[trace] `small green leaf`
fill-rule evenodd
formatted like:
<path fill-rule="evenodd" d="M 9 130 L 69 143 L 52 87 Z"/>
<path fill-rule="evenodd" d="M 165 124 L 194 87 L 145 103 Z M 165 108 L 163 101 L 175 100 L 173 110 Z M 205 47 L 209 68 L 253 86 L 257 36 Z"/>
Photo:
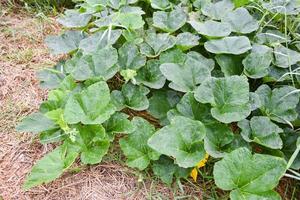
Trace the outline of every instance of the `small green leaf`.
<path fill-rule="evenodd" d="M 279 134 L 283 132 L 283 130 L 271 121 L 268 117 L 258 116 L 253 116 L 250 121 L 245 119 L 245 120 L 238 122 L 238 125 L 242 130 L 241 134 L 244 139 L 248 142 L 254 142 L 273 149 L 281 149 L 283 144 Z"/>
<path fill-rule="evenodd" d="M 142 67 L 138 72 L 136 78 L 137 83 L 140 83 L 148 87 L 155 89 L 159 89 L 163 87 L 166 81 L 166 79 L 161 72 L 159 66 L 160 68 L 160 61 L 158 60 L 148 60 L 146 66 Z"/>
<path fill-rule="evenodd" d="M 275 46 L 279 43 L 281 43 L 290 42 L 291 38 L 283 33 L 277 30 L 267 30 L 266 32 L 262 33 L 258 33 L 255 38 L 255 41 L 259 44 L 264 44 L 268 45 Z"/>
<path fill-rule="evenodd" d="M 52 68 L 51 69 L 47 68 L 41 70 L 37 72 L 37 76 L 40 82 L 40 86 L 43 88 L 48 89 L 53 89 L 58 88 L 60 84 L 65 77 L 66 76 L 63 64 L 62 62 L 59 62 Z"/>
<path fill-rule="evenodd" d="M 219 54 L 232 54 L 237 55 L 242 54 L 246 52 L 252 48 L 250 42 L 250 40 L 245 36 L 233 36 L 229 37 L 226 37 L 221 39 L 215 40 L 211 40 L 204 43 L 204 46 L 206 50 L 212 53 Z"/>
<path fill-rule="evenodd" d="M 164 31 L 171 33 L 174 32 L 183 26 L 186 22 L 187 16 L 185 12 L 181 8 L 177 8 L 170 12 L 158 11 L 153 13 L 153 26 L 163 30 Z"/>
<path fill-rule="evenodd" d="M 170 9 L 170 5 L 171 5 L 169 1 L 167 0 L 153 0 L 149 1 L 151 2 L 151 7 L 155 9 L 164 10 L 168 9 L 169 7 Z"/>
<path fill-rule="evenodd" d="M 142 16 L 140 14 L 132 13 L 118 13 L 116 21 L 123 27 L 127 29 L 133 29 L 131 30 L 138 29 L 143 28 L 143 27 L 145 23 L 143 20 Z"/>
<path fill-rule="evenodd" d="M 205 127 L 200 121 L 196 121 L 185 117 L 178 116 L 173 118 L 170 125 L 164 127 L 156 132 L 148 141 L 148 145 L 152 148 L 160 153 L 165 155 L 174 157 L 176 159 L 176 163 L 181 167 L 187 168 L 196 166 L 198 162 L 204 158 L 205 154 L 203 140 L 206 134 Z"/>
<path fill-rule="evenodd" d="M 149 93 L 149 89 L 146 88 L 146 87 L 134 85 L 130 83 L 129 83 L 122 85 L 122 89 L 121 91 L 115 90 L 111 93 L 112 99 L 116 107 L 120 110 L 126 107 L 130 108 L 131 109 L 139 111 L 146 110 L 149 106 L 149 102 L 146 95 Z"/>
<path fill-rule="evenodd" d="M 145 42 L 140 45 L 140 50 L 142 54 L 147 56 L 148 57 L 154 57 L 158 56 L 161 52 L 165 51 L 173 47 L 176 43 L 176 39 L 175 37 L 170 35 L 167 33 L 160 33 L 158 34 L 154 33 L 150 33 L 146 36 L 145 41 Z"/>
<path fill-rule="evenodd" d="M 151 160 L 158 160 L 160 156 L 161 155 L 157 152 L 148 147 L 147 144 L 148 139 L 152 136 L 155 131 L 155 130 L 154 126 L 142 118 L 138 117 L 134 117 L 136 118 L 133 118 L 132 122 L 135 127 L 135 131 L 130 134 L 126 137 L 121 139 L 120 142 L 120 146 L 122 150 L 127 158 L 126 164 L 130 167 L 137 168 L 140 170 L 144 170 L 149 165 Z"/>

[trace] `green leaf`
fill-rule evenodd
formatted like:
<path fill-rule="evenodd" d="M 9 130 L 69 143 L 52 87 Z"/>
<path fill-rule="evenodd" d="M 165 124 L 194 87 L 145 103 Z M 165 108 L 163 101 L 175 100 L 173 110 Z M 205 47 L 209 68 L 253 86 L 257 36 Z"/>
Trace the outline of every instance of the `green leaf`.
<path fill-rule="evenodd" d="M 279 194 L 274 191 L 270 191 L 264 192 L 258 194 L 254 194 L 252 193 L 246 192 L 239 190 L 235 190 L 230 193 L 230 199 L 235 200 L 245 199 L 246 200 L 258 199 L 269 200 L 281 200 L 281 198 Z"/>
<path fill-rule="evenodd" d="M 161 54 L 159 58 L 161 64 L 168 63 L 172 63 L 183 64 L 187 57 L 187 54 L 183 53 L 180 49 L 176 48 L 175 48 L 168 50 L 162 53 Z"/>
<path fill-rule="evenodd" d="M 163 124 L 167 123 L 167 112 L 173 108 L 174 108 L 177 103 L 179 102 L 180 98 L 179 94 L 177 92 L 170 90 L 157 90 L 159 91 L 155 91 L 152 93 L 152 97 L 149 100 L 149 105 L 148 112 L 154 117 L 160 120 L 160 123 Z"/>
<path fill-rule="evenodd" d="M 275 46 L 279 43 L 291 42 L 290 41 L 291 37 L 284 35 L 286 34 L 279 32 L 281 31 L 275 30 L 267 30 L 266 32 L 262 33 L 258 33 L 255 38 L 255 41 L 259 44 L 265 44 L 273 46 Z"/>
<path fill-rule="evenodd" d="M 206 58 L 200 54 L 196 52 L 189 52 L 183 65 L 172 63 L 165 63 L 160 66 L 160 69 L 163 75 L 170 81 L 169 87 L 175 90 L 183 92 L 193 91 L 194 89 L 206 79 L 211 76 L 211 72 L 214 67 L 214 61 Z"/>
<path fill-rule="evenodd" d="M 210 113 L 210 109 L 211 109 L 210 105 L 206 104 L 202 104 L 195 100 L 193 92 L 188 92 L 181 98 L 180 102 L 176 105 L 176 109 L 172 111 L 172 109 L 168 114 L 169 121 L 173 119 L 172 118 L 179 115 L 179 116 L 183 116 L 194 120 L 198 120 L 205 124 L 210 123 L 215 121 L 212 117 Z M 175 116 L 171 116 L 174 115 L 175 113 Z"/>
<path fill-rule="evenodd" d="M 234 9 L 234 5 L 231 0 L 223 0 L 215 3 L 207 3 L 202 7 L 201 8 L 202 13 L 207 16 L 213 19 L 217 20 L 221 20 L 226 14 Z"/>
<path fill-rule="evenodd" d="M 162 155 L 159 160 L 154 162 L 152 168 L 153 171 L 155 175 L 159 177 L 163 182 L 169 186 L 172 184 L 174 175 L 177 178 L 175 179 L 181 178 L 185 178 L 189 175 L 191 170 L 189 169 L 182 168 L 175 164 L 174 165 L 174 160 L 166 156 Z"/>
<path fill-rule="evenodd" d="M 202 35 L 215 38 L 229 36 L 232 30 L 231 31 L 231 27 L 229 23 L 219 22 L 211 20 L 208 20 L 204 22 L 192 21 L 189 22 L 194 29 L 199 33 Z"/>
<path fill-rule="evenodd" d="M 103 123 L 103 127 L 104 127 L 108 136 L 112 139 L 114 138 L 114 135 L 119 133 L 126 134 L 133 132 L 135 128 L 131 122 L 128 119 L 129 116 L 124 113 L 118 112 L 117 112 L 111 116 L 107 121 Z"/>
<path fill-rule="evenodd" d="M 29 115 L 26 117 L 17 125 L 16 130 L 20 132 L 28 132 L 39 133 L 45 131 L 51 130 L 59 128 L 55 123 L 55 122 L 48 118 L 43 114 L 39 112 L 38 113 L 34 113 Z"/>
<path fill-rule="evenodd" d="M 200 121 L 191 120 L 191 119 L 184 117 L 177 116 L 173 118 L 170 125 L 164 127 L 156 132 L 148 141 L 148 145 L 152 148 L 160 153 L 165 155 L 174 157 L 176 159 L 176 163 L 181 167 L 187 168 L 196 166 L 198 162 L 204 158 L 205 154 L 203 140 L 206 134 L 205 127 Z"/>
<path fill-rule="evenodd" d="M 247 76 L 254 79 L 261 78 L 269 74 L 269 67 L 271 63 L 273 58 L 272 49 L 266 46 L 262 45 L 253 45 L 253 47 L 251 53 L 243 60 L 244 72 Z"/>
<path fill-rule="evenodd" d="M 264 115 L 268 116 L 270 119 L 280 123 L 289 124 L 290 121 L 296 120 L 298 115 L 295 109 L 299 101 L 299 93 L 293 93 L 297 89 L 296 88 L 289 86 L 285 86 L 271 90 L 270 86 L 265 85 L 261 85 L 256 91 L 255 93 L 258 94 L 262 105 L 260 109 Z"/>
<path fill-rule="evenodd" d="M 187 17 L 187 16 L 183 9 L 179 8 L 177 8 L 170 12 L 158 11 L 153 13 L 153 26 L 162 30 L 170 33 L 174 32 L 180 28 L 186 23 Z"/>
<path fill-rule="evenodd" d="M 67 31 L 61 35 L 57 36 L 48 36 L 45 40 L 46 45 L 47 45 L 51 52 L 51 53 L 55 55 L 60 54 L 69 53 L 77 49 L 81 40 L 84 39 L 84 34 L 83 34 L 79 31 Z"/>
<path fill-rule="evenodd" d="M 74 149 L 70 148 L 65 144 L 62 144 L 64 145 L 58 147 L 51 152 L 47 154 L 34 165 L 29 175 L 27 176 L 25 181 L 23 187 L 26 191 L 33 187 L 46 183 L 48 183 L 54 180 L 63 174 L 63 172 L 69 168 L 78 156 L 78 152 L 74 151 Z"/>
<path fill-rule="evenodd" d="M 140 83 L 148 87 L 155 89 L 159 89 L 163 87 L 166 81 L 166 79 L 161 72 L 159 66 L 160 68 L 160 61 L 158 60 L 148 60 L 146 66 L 142 67 L 138 72 L 136 78 L 137 83 Z"/>
<path fill-rule="evenodd" d="M 229 37 L 226 37 L 221 39 L 215 40 L 211 40 L 204 43 L 204 46 L 206 50 L 212 53 L 219 54 L 232 54 L 237 55 L 242 54 L 246 52 L 252 48 L 250 42 L 248 38 L 244 36 L 233 36 Z"/>
<path fill-rule="evenodd" d="M 37 78 L 39 79 L 40 83 L 40 87 L 47 89 L 53 89 L 58 88 L 60 84 L 65 77 L 66 76 L 65 73 L 64 67 L 62 62 L 58 62 L 53 68 L 46 68 L 41 70 L 37 72 Z"/>
<path fill-rule="evenodd" d="M 274 49 L 275 61 L 275 65 L 282 68 L 287 68 L 292 65 L 297 64 L 295 63 L 300 62 L 300 53 L 296 51 L 289 49 L 281 45 L 277 45 Z"/>
<path fill-rule="evenodd" d="M 249 88 L 249 84 L 247 78 L 244 76 L 230 76 L 232 77 L 218 78 L 212 78 L 207 80 L 198 87 L 195 92 L 195 96 L 196 100 L 202 103 L 210 103 L 212 107 L 211 112 L 212 116 L 219 121 L 225 123 L 229 123 L 239 121 L 245 118 L 250 115 L 251 109 L 250 105 Z"/>
<path fill-rule="evenodd" d="M 178 34 L 176 38 L 176 46 L 180 49 L 184 51 L 192 48 L 198 45 L 199 45 L 199 41 L 200 37 L 193 34 L 189 32 L 184 32 L 179 34 Z"/>
<path fill-rule="evenodd" d="M 245 119 L 245 120 L 238 122 L 238 125 L 242 130 L 241 134 L 244 139 L 248 142 L 254 142 L 272 149 L 281 149 L 283 144 L 279 134 L 283 132 L 283 130 L 274 123 L 267 117 L 259 116 L 253 116 L 250 121 Z"/>
<path fill-rule="evenodd" d="M 143 28 L 143 27 L 145 23 L 143 20 L 142 16 L 140 14 L 132 13 L 118 13 L 116 20 L 121 26 L 127 29 L 133 29 L 131 30 L 138 29 Z"/>
<path fill-rule="evenodd" d="M 79 49 L 83 50 L 83 52 L 87 54 L 91 54 L 97 50 L 105 47 L 108 46 L 115 44 L 121 35 L 122 31 L 120 30 L 111 30 L 110 34 L 108 30 L 102 31 L 104 30 L 101 30 L 80 41 L 79 48 Z"/>
<path fill-rule="evenodd" d="M 107 120 L 115 112 L 115 108 L 110 101 L 110 96 L 109 89 L 106 83 L 101 81 L 91 85 L 79 93 L 72 95 L 68 100 L 65 107 L 64 113 L 64 117 L 66 121 L 70 124 L 75 124 L 79 122 L 86 124 L 100 124 Z"/>
<path fill-rule="evenodd" d="M 282 151 L 287 162 L 289 160 L 295 151 L 297 147 L 297 139 L 300 138 L 300 133 L 291 129 L 285 129 L 283 134 L 281 134 L 281 137 L 283 141 L 283 146 Z M 300 168 L 300 154 L 298 154 L 291 166 L 292 169 L 299 170 Z"/>
<path fill-rule="evenodd" d="M 146 36 L 145 41 L 145 42 L 140 45 L 140 50 L 142 54 L 147 56 L 148 57 L 157 57 L 160 53 L 169 49 L 173 47 L 176 43 L 176 39 L 175 37 L 170 35 L 167 33 L 160 33 L 158 34 L 154 33 L 150 33 Z"/>
<path fill-rule="evenodd" d="M 57 19 L 57 21 L 65 27 L 70 28 L 79 28 L 87 26 L 92 17 L 92 14 L 80 13 L 74 10 L 67 10 L 65 13 L 65 15 Z"/>
<path fill-rule="evenodd" d="M 243 8 L 238 8 L 228 13 L 227 14 L 223 19 L 222 17 L 222 22 L 224 22 L 228 23 L 231 27 L 233 32 L 241 33 L 243 34 L 247 34 L 257 30 L 259 27 L 258 21 L 252 17 L 249 13 L 247 9 Z"/>
<path fill-rule="evenodd" d="M 168 7 L 169 9 L 171 5 L 169 1 L 167 0 L 152 0 L 150 1 L 151 3 L 151 7 L 155 9 L 164 10 L 168 9 Z"/>
<path fill-rule="evenodd" d="M 136 70 L 140 68 L 146 64 L 146 57 L 140 54 L 140 53 L 136 45 L 132 43 L 126 43 L 118 50 L 119 56 L 119 60 L 118 62 L 121 69 L 129 69 Z"/>
<path fill-rule="evenodd" d="M 295 0 L 286 1 L 282 0 L 272 0 L 269 2 L 265 2 L 262 4 L 264 8 L 273 13 L 279 13 L 285 15 L 295 15 L 299 13 L 300 11 L 300 6 L 299 1 Z"/>
<path fill-rule="evenodd" d="M 118 109 L 119 110 L 123 109 L 123 108 L 127 107 L 131 109 L 139 111 L 146 110 L 149 106 L 149 102 L 146 95 L 149 93 L 149 89 L 146 88 L 146 87 L 134 85 L 130 83 L 129 83 L 122 85 L 122 89 L 121 91 L 115 90 L 111 93 L 112 99 L 113 102 Z"/>
<path fill-rule="evenodd" d="M 235 6 L 236 7 L 240 7 L 248 4 L 252 1 L 249 0 L 232 0 Z"/>
<path fill-rule="evenodd" d="M 239 56 L 230 55 L 222 54 L 218 54 L 220 55 L 216 55 L 215 58 L 217 62 L 225 76 L 240 75 L 242 74 L 243 70 L 242 62 L 242 58 Z"/>
<path fill-rule="evenodd" d="M 214 122 L 209 124 L 205 124 L 206 130 L 207 131 L 206 136 L 204 142 L 205 147 L 205 151 L 210 155 L 215 158 L 219 158 L 224 157 L 226 150 L 226 145 L 230 144 L 234 139 L 234 135 L 230 128 L 226 125 L 218 122 Z"/>
<path fill-rule="evenodd" d="M 110 145 L 110 141 L 108 139 L 106 135 L 105 130 L 101 125 L 78 125 L 77 128 L 79 132 L 79 134 L 75 141 L 78 146 L 80 146 L 81 155 L 80 158 L 82 163 L 85 164 L 95 164 L 100 163 L 104 155 L 107 154 Z"/>
<path fill-rule="evenodd" d="M 241 199 L 238 197 L 243 196 L 243 199 L 271 199 L 275 196 L 277 200 L 278 198 L 271 189 L 275 188 L 281 178 L 285 172 L 286 168 L 286 162 L 282 158 L 266 155 L 260 154 L 256 154 L 252 155 L 248 149 L 244 148 L 240 148 L 226 155 L 222 160 L 217 162 L 214 166 L 214 170 L 213 172 L 216 185 L 220 188 L 224 190 L 233 190 L 230 195 L 232 199 L 236 200 Z"/>
<path fill-rule="evenodd" d="M 137 168 L 140 170 L 144 170 L 149 165 L 151 160 L 158 160 L 160 156 L 161 155 L 157 152 L 148 147 L 147 144 L 148 139 L 152 136 L 155 131 L 155 130 L 154 126 L 142 118 L 138 117 L 134 117 L 132 121 L 133 125 L 136 127 L 134 132 L 133 132 L 129 135 L 126 137 L 121 139 L 120 142 L 120 146 L 122 150 L 127 158 L 126 164 L 130 167 Z"/>

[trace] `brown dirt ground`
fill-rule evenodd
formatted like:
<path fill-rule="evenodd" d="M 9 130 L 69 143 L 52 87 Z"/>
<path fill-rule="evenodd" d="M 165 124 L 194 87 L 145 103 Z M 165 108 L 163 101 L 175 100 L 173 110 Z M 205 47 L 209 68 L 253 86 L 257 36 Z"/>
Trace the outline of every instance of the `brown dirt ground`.
<path fill-rule="evenodd" d="M 184 194 L 164 186 L 157 181 L 146 180 L 138 181 L 136 172 L 125 167 L 109 158 L 102 164 L 95 166 L 83 168 L 77 173 L 67 173 L 57 180 L 49 184 L 35 188 L 27 192 L 22 191 L 22 184 L 26 175 L 36 161 L 53 148 L 52 145 L 40 145 L 33 135 L 28 133 L 22 134 L 15 132 L 15 126 L 22 117 L 37 110 L 41 101 L 47 97 L 47 92 L 39 88 L 38 81 L 35 75 L 35 70 L 48 66 L 54 65 L 59 58 L 51 56 L 43 43 L 45 35 L 60 33 L 60 28 L 52 17 L 36 17 L 17 10 L 12 11 L 2 10 L 0 13 L 0 196 L 5 200 L 42 199 L 56 200 L 61 199 L 98 199 L 102 200 L 125 199 L 174 199 L 176 194 L 177 197 L 190 194 L 183 199 L 202 199 L 200 190 L 184 185 Z"/>

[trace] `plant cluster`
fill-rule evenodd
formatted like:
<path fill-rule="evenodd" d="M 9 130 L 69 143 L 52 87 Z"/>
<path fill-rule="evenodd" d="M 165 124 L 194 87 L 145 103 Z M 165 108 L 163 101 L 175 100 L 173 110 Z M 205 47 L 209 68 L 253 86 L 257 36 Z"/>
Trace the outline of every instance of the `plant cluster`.
<path fill-rule="evenodd" d="M 98 164 L 107 153 L 117 135 L 123 135 L 119 141 L 120 147 L 127 159 L 127 166 L 141 170 L 149 169 L 165 183 L 170 185 L 174 180 L 186 177 L 207 158 L 207 154 L 214 158 L 213 176 L 216 184 L 221 189 L 230 191 L 230 198 L 234 200 L 245 199 L 281 199 L 280 195 L 273 190 L 287 170 L 300 168 L 300 133 L 297 129 L 300 125 L 299 87 L 300 39 L 299 17 L 300 5 L 298 0 L 273 0 L 269 1 L 253 0 L 223 0 L 219 1 L 203 0 L 78 0 L 75 9 L 68 10 L 58 20 L 67 30 L 60 35 L 47 37 L 46 42 L 53 54 L 68 54 L 69 58 L 58 63 L 54 68 L 41 70 L 38 74 L 42 87 L 50 89 L 48 99 L 41 104 L 39 111 L 26 117 L 16 128 L 20 131 L 38 133 L 41 143 L 57 143 L 58 147 L 38 161 L 27 178 L 23 188 L 27 189 L 54 180 L 70 167 L 79 156 L 82 164 Z M 137 115 L 129 117 L 128 113 L 140 113 L 134 111 L 144 111 L 158 120 L 160 126 L 155 126 L 145 119 Z"/>

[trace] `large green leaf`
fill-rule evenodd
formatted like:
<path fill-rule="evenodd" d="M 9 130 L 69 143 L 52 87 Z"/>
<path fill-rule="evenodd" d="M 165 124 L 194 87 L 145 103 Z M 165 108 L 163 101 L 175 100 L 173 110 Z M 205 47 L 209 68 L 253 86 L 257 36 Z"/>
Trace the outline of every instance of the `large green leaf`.
<path fill-rule="evenodd" d="M 170 125 L 164 127 L 156 132 L 148 141 L 148 145 L 155 150 L 162 154 L 174 157 L 176 159 L 176 163 L 181 167 L 187 168 L 196 166 L 199 161 L 205 157 L 204 144 L 203 140 L 206 134 L 205 127 L 200 121 L 196 121 L 185 117 L 178 116 L 173 118 Z"/>
<path fill-rule="evenodd" d="M 174 32 L 183 26 L 186 22 L 186 20 L 187 16 L 183 9 L 179 8 L 177 8 L 170 12 L 158 11 L 153 13 L 153 26 L 163 30 L 164 31 L 171 33 Z"/>
<path fill-rule="evenodd" d="M 87 26 L 92 17 L 92 14 L 80 13 L 74 10 L 67 10 L 65 13 L 65 15 L 57 19 L 57 21 L 65 27 L 70 28 L 78 28 Z"/>
<path fill-rule="evenodd" d="M 175 37 L 170 35 L 167 33 L 158 33 L 160 34 L 152 33 L 148 33 L 148 34 L 145 39 L 145 42 L 140 45 L 140 50 L 142 54 L 147 56 L 148 57 L 154 57 L 158 56 L 161 52 L 165 51 L 173 47 L 176 43 L 176 39 Z"/>
<path fill-rule="evenodd" d="M 272 53 L 272 49 L 266 46 L 262 45 L 253 45 L 252 51 L 251 52 L 243 61 L 244 68 L 244 72 L 248 77 L 253 78 L 255 79 L 264 77 L 264 76 L 268 75 L 269 71 L 269 67 L 272 61 L 273 57 Z"/>
<path fill-rule="evenodd" d="M 116 20 L 120 25 L 121 26 L 127 29 L 133 29 L 131 30 L 138 29 L 143 28 L 143 27 L 145 23 L 141 15 L 136 13 L 118 13 L 116 19 Z"/>
<path fill-rule="evenodd" d="M 292 65 L 297 64 L 295 63 L 300 62 L 300 53 L 296 51 L 289 49 L 281 45 L 277 45 L 274 49 L 275 61 L 275 65 L 282 68 L 287 68 Z"/>
<path fill-rule="evenodd" d="M 149 165 L 151 160 L 158 160 L 161 154 L 157 152 L 148 147 L 147 144 L 148 139 L 153 135 L 155 131 L 155 127 L 148 122 L 144 119 L 139 117 L 134 117 L 136 118 L 133 118 L 132 122 L 135 127 L 135 131 L 130 134 L 126 137 L 121 139 L 120 142 L 120 146 L 122 150 L 127 158 L 126 162 L 129 167 L 138 168 L 139 170 L 143 170 Z"/>
<path fill-rule="evenodd" d="M 250 121 L 246 119 L 242 121 L 238 122 L 238 125 L 242 130 L 241 134 L 244 139 L 248 142 L 254 142 L 273 149 L 281 149 L 283 144 L 279 134 L 283 132 L 283 130 L 274 123 L 267 117 L 261 116 L 253 116 Z"/>
<path fill-rule="evenodd" d="M 77 49 L 81 40 L 84 39 L 84 34 L 83 34 L 79 31 L 67 31 L 61 35 L 57 36 L 48 36 L 45 40 L 46 45 L 47 45 L 51 52 L 51 53 L 56 55 L 57 54 L 69 53 Z"/>
<path fill-rule="evenodd" d="M 199 33 L 202 35 L 204 35 L 210 37 L 222 37 L 229 36 L 231 32 L 231 27 L 229 23 L 217 22 L 218 21 L 208 20 L 204 22 L 192 21 L 189 22 L 194 29 Z"/>
<path fill-rule="evenodd" d="M 206 50 L 212 53 L 219 54 L 232 54 L 237 55 L 242 54 L 246 52 L 252 48 L 250 42 L 250 40 L 245 36 L 233 36 L 229 37 L 226 37 L 221 39 L 215 40 L 211 40 L 204 43 L 204 46 Z"/>
<path fill-rule="evenodd" d="M 146 57 L 140 54 L 140 53 L 136 45 L 132 43 L 125 43 L 118 51 L 119 55 L 119 59 L 118 63 L 122 70 L 123 69 L 129 69 L 136 70 L 140 68 L 146 64 Z"/>
<path fill-rule="evenodd" d="M 154 162 L 152 168 L 153 171 L 155 175 L 159 177 L 163 182 L 170 186 L 172 184 L 174 176 L 176 179 L 181 178 L 185 178 L 189 175 L 191 170 L 190 169 L 182 168 L 175 164 L 174 165 L 174 160 L 166 156 L 162 155 L 159 160 Z"/>
<path fill-rule="evenodd" d="M 155 9 L 164 10 L 168 9 L 170 6 L 171 5 L 169 1 L 167 0 L 153 0 L 149 1 L 151 2 L 151 7 Z"/>
<path fill-rule="evenodd" d="M 34 165 L 29 175 L 27 176 L 23 186 L 24 189 L 27 190 L 33 187 L 40 185 L 44 183 L 48 183 L 54 180 L 63 174 L 63 172 L 69 168 L 78 156 L 78 152 L 72 148 L 70 148 L 66 143 L 61 146 L 58 147 L 51 152 L 47 154 Z"/>
<path fill-rule="evenodd" d="M 249 84 L 247 78 L 244 76 L 229 76 L 231 77 L 219 78 L 212 78 L 207 80 L 198 87 L 195 92 L 195 96 L 196 100 L 202 103 L 210 103 L 212 107 L 211 112 L 212 116 L 219 121 L 225 123 L 229 123 L 242 120 L 246 118 L 251 112 L 249 92 Z"/>
<path fill-rule="evenodd" d="M 149 100 L 149 105 L 148 112 L 154 117 L 160 120 L 160 124 L 166 124 L 167 122 L 167 112 L 173 108 L 174 108 L 177 103 L 178 103 L 180 99 L 180 95 L 176 92 L 171 90 L 157 90 L 159 91 L 154 91 L 152 94 L 152 96 Z"/>
<path fill-rule="evenodd" d="M 139 111 L 146 110 L 149 106 L 149 102 L 146 95 L 150 92 L 146 87 L 134 85 L 130 83 L 126 83 L 128 84 L 123 85 L 121 91 L 115 90 L 112 92 L 111 97 L 112 95 L 112 100 L 117 108 L 120 110 L 126 107 L 130 108 L 131 109 Z"/>
<path fill-rule="evenodd" d="M 209 3 L 203 4 L 205 5 L 201 7 L 201 10 L 203 14 L 213 19 L 220 20 L 229 12 L 233 10 L 234 9 L 234 5 L 232 1 L 230 0 L 223 0 L 215 3 Z"/>
<path fill-rule="evenodd" d="M 93 84 L 85 89 L 79 93 L 72 95 L 68 100 L 65 107 L 64 113 L 64 117 L 66 121 L 70 124 L 75 124 L 79 122 L 86 124 L 100 124 L 108 119 L 115 111 L 115 107 L 110 101 L 110 95 L 108 85 L 104 82 L 98 82 Z"/>
<path fill-rule="evenodd" d="M 55 122 L 48 118 L 43 114 L 39 112 L 38 113 L 34 113 L 29 115 L 26 117 L 17 125 L 16 130 L 20 132 L 28 132 L 39 133 L 45 131 L 56 129 L 58 128 L 58 126 Z"/>
<path fill-rule="evenodd" d="M 108 30 L 102 31 L 104 30 L 101 30 L 80 41 L 79 48 L 83 50 L 85 54 L 86 53 L 92 53 L 96 51 L 98 49 L 104 48 L 104 47 L 112 45 L 118 40 L 121 35 L 122 31 L 120 30 L 111 30 L 110 34 Z"/>
<path fill-rule="evenodd" d="M 268 45 L 275 46 L 279 43 L 291 42 L 290 41 L 290 37 L 285 35 L 285 34 L 277 30 L 267 30 L 267 31 L 262 33 L 258 33 L 255 38 L 255 42 L 257 42 L 259 44 L 266 44 Z"/>
<path fill-rule="evenodd" d="M 172 63 L 183 64 L 187 57 L 187 54 L 183 53 L 180 49 L 176 48 L 175 48 L 168 50 L 162 53 L 161 54 L 159 58 L 161 64 L 168 63 Z"/>
<path fill-rule="evenodd" d="M 226 145 L 230 144 L 234 139 L 234 135 L 230 128 L 226 125 L 218 122 L 213 122 L 209 124 L 205 124 L 206 130 L 206 136 L 204 141 L 205 149 L 208 154 L 215 158 L 219 158 L 224 156 L 226 151 Z"/>
<path fill-rule="evenodd" d="M 280 199 L 278 195 L 274 194 L 272 190 L 278 183 L 280 179 L 285 172 L 286 168 L 286 162 L 281 158 L 267 155 L 257 154 L 252 155 L 248 149 L 244 148 L 240 148 L 226 155 L 222 160 L 217 162 L 214 166 L 214 170 L 213 172 L 216 185 L 220 188 L 224 190 L 233 190 L 230 195 L 232 200 L 240 200 L 241 195 L 244 199 L 271 199 Z"/>
<path fill-rule="evenodd" d="M 242 58 L 239 56 L 230 55 L 222 54 L 218 54 L 220 55 L 216 55 L 215 58 L 217 62 L 225 76 L 240 75 L 241 75 L 243 71 Z"/>
<path fill-rule="evenodd" d="M 258 21 L 252 17 L 249 13 L 247 9 L 243 8 L 237 8 L 237 9 L 231 12 L 227 13 L 227 14 L 222 20 L 222 22 L 226 22 L 226 23 L 230 24 L 231 27 L 233 32 L 235 32 L 245 34 L 250 33 L 257 30 L 259 27 Z"/>
<path fill-rule="evenodd" d="M 296 88 L 295 88 L 291 86 L 285 86 L 271 90 L 271 88 L 267 85 L 261 85 L 256 91 L 255 93 L 258 94 L 262 105 L 260 108 L 263 114 L 267 116 L 272 120 L 282 123 L 289 124 L 290 121 L 296 120 L 298 115 L 295 109 L 299 101 L 299 93 L 295 93 Z"/>
<path fill-rule="evenodd" d="M 148 60 L 146 66 L 142 67 L 138 72 L 136 78 L 137 83 L 140 83 L 148 87 L 155 89 L 159 89 L 163 87 L 166 81 L 166 79 L 161 72 L 159 66 L 160 68 L 160 61 L 158 60 Z"/>
<path fill-rule="evenodd" d="M 192 91 L 200 84 L 206 79 L 209 78 L 214 67 L 214 61 L 206 58 L 200 54 L 196 52 L 189 52 L 183 65 L 178 64 L 174 63 L 165 63 L 160 66 L 160 69 L 164 76 L 170 81 L 169 87 L 175 90 L 185 92 Z"/>

